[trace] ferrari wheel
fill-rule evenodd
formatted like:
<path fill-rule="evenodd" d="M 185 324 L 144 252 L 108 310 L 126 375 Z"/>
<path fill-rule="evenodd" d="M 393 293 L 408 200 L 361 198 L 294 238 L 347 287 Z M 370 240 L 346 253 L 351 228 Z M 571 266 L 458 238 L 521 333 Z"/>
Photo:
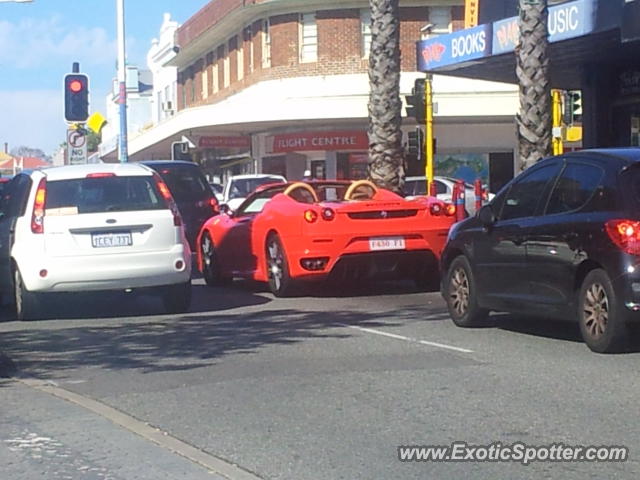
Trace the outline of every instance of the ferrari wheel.
<path fill-rule="evenodd" d="M 200 250 L 202 258 L 202 272 L 205 282 L 209 286 L 222 286 L 230 283 L 231 279 L 222 275 L 218 261 L 214 245 L 208 233 L 205 233 L 202 238 L 200 244 Z"/>
<path fill-rule="evenodd" d="M 284 297 L 290 294 L 292 281 L 289 272 L 288 264 L 285 252 L 278 234 L 270 234 L 267 240 L 266 249 L 266 253 L 268 280 L 269 287 L 272 293 L 277 297 Z"/>

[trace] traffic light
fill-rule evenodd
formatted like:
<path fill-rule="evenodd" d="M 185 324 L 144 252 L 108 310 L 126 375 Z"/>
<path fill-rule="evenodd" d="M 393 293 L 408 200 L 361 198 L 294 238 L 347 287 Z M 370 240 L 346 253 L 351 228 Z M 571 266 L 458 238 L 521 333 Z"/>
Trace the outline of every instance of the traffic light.
<path fill-rule="evenodd" d="M 88 75 L 77 73 L 71 73 L 64 76 L 64 116 L 66 121 L 72 123 L 81 123 L 86 121 L 89 115 L 89 104 Z"/>
<path fill-rule="evenodd" d="M 408 154 L 417 156 L 418 159 L 421 159 L 423 150 L 424 137 L 421 129 L 419 127 L 414 131 L 408 131 L 407 152 Z"/>
<path fill-rule="evenodd" d="M 415 118 L 419 124 L 425 124 L 425 78 L 419 78 L 415 80 L 411 95 L 405 95 L 406 105 L 406 116 Z"/>
<path fill-rule="evenodd" d="M 582 98 L 581 91 L 577 90 L 572 90 L 564 92 L 564 98 L 563 123 L 566 125 L 572 125 L 575 123 L 580 123 L 582 119 Z"/>

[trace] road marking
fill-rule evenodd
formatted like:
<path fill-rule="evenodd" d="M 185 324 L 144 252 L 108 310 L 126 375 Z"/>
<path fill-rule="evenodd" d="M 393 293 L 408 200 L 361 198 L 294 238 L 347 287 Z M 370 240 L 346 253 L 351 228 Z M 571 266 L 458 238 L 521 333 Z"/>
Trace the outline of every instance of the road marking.
<path fill-rule="evenodd" d="M 114 423 L 144 438 L 201 466 L 230 480 L 263 480 L 254 474 L 235 465 L 188 444 L 166 432 L 141 421 L 125 413 L 103 403 L 57 386 L 54 382 L 46 382 L 34 379 L 20 379 L 20 381 L 28 386 L 57 397 L 78 405 L 109 420 Z"/>
<path fill-rule="evenodd" d="M 343 326 L 365 332 L 405 341 L 413 343 L 416 343 L 428 346 L 450 350 L 463 353 L 473 353 L 473 350 L 463 348 L 445 344 L 412 338 L 369 328 L 345 324 L 339 324 Z"/>

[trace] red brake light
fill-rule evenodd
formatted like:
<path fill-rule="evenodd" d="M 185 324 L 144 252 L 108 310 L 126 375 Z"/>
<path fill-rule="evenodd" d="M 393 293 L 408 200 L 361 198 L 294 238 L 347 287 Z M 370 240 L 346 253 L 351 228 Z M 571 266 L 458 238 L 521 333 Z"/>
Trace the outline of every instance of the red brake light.
<path fill-rule="evenodd" d="M 91 173 L 86 175 L 86 178 L 96 178 L 115 177 L 115 173 L 109 172 L 97 172 L 95 173 Z"/>
<path fill-rule="evenodd" d="M 306 210 L 304 213 L 304 219 L 309 223 L 313 223 L 317 221 L 318 217 L 318 215 L 316 211 L 312 210 Z"/>
<path fill-rule="evenodd" d="M 640 221 L 621 219 L 617 219 L 613 220 L 609 220 L 605 225 L 606 231 L 609 237 L 613 242 L 617 246 L 625 252 L 634 255 L 640 255 Z"/>
<path fill-rule="evenodd" d="M 172 212 L 174 220 L 174 225 L 178 226 L 182 225 L 182 220 L 178 209 L 169 189 L 159 175 L 154 175 L 157 187 L 164 199 L 167 205 Z"/>
<path fill-rule="evenodd" d="M 219 207 L 217 199 L 214 197 L 213 197 L 209 199 L 209 204 L 211 208 L 214 213 L 219 213 Z"/>
<path fill-rule="evenodd" d="M 46 178 L 42 178 L 39 183 L 36 192 L 32 215 L 31 226 L 32 233 L 40 234 L 44 233 L 44 219 L 45 213 L 46 191 Z"/>

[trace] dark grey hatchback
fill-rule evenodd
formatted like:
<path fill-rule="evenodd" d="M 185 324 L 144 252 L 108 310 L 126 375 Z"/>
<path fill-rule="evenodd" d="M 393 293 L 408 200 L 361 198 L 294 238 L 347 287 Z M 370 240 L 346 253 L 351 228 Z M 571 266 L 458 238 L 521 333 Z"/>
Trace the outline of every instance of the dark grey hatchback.
<path fill-rule="evenodd" d="M 630 325 L 640 322 L 640 148 L 616 149 L 585 150 L 545 159 L 517 176 L 474 216 L 453 225 L 441 258 L 443 275 L 442 291 L 454 324 L 464 327 L 480 324 L 490 311 L 503 311 L 544 317 L 577 320 L 585 343 L 595 352 L 615 352 L 625 350 L 630 344 Z"/>
<path fill-rule="evenodd" d="M 195 251 L 196 238 L 204 222 L 211 217 L 219 213 L 219 205 L 214 193 L 208 183 L 207 179 L 199 165 L 190 161 L 158 160 L 141 162 L 159 173 L 171 192 L 185 224 L 185 232 L 191 248 Z"/>

